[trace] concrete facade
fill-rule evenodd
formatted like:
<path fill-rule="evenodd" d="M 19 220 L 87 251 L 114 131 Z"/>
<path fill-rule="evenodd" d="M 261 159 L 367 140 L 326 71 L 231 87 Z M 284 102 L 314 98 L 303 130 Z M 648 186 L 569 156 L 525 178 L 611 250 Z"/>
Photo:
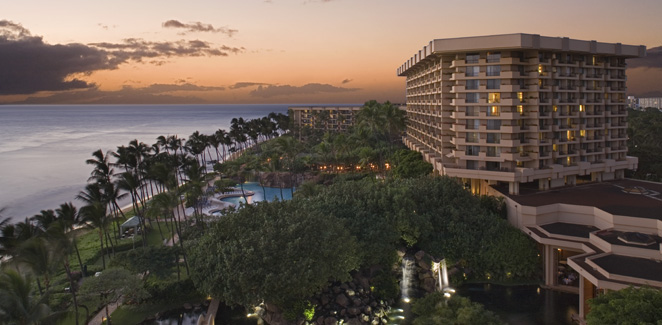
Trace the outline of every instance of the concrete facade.
<path fill-rule="evenodd" d="M 404 142 L 409 148 L 422 152 L 438 174 L 459 178 L 476 194 L 489 194 L 489 186 L 508 182 L 510 193 L 517 194 L 522 183 L 535 183 L 541 190 L 575 184 L 579 181 L 598 181 L 624 178 L 624 169 L 636 169 L 638 160 L 627 155 L 627 116 L 625 59 L 645 56 L 645 47 L 524 34 L 501 35 L 433 40 L 397 69 L 397 75 L 406 77 L 406 88 L 408 127 Z"/>
<path fill-rule="evenodd" d="M 648 286 L 662 289 L 662 187 L 660 183 L 624 179 L 598 183 L 591 183 L 559 189 L 553 193 L 527 189 L 518 195 L 509 195 L 504 185 L 500 190 L 507 204 L 509 221 L 540 244 L 543 261 L 544 284 L 551 288 L 577 293 L 579 297 L 580 318 L 584 319 L 589 310 L 587 300 L 607 290 L 618 290 L 631 286 Z M 565 274 L 577 274 L 576 281 L 562 282 L 567 279 Z"/>

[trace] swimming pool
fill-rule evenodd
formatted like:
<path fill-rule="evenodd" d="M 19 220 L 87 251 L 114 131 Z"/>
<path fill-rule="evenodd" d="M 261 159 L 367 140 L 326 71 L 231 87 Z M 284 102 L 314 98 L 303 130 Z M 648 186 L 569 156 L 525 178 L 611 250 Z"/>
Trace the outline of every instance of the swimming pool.
<path fill-rule="evenodd" d="M 281 188 L 265 187 L 264 189 L 256 182 L 247 182 L 243 184 L 244 191 L 251 191 L 255 193 L 255 194 L 251 196 L 247 196 L 249 203 L 264 201 L 266 196 L 266 201 L 272 201 L 275 199 L 281 200 Z M 238 206 L 241 202 L 245 202 L 244 197 L 238 196 L 240 197 L 229 197 L 221 199 L 221 201 L 228 202 Z M 292 200 L 292 190 L 289 188 L 282 188 L 282 200 Z"/>

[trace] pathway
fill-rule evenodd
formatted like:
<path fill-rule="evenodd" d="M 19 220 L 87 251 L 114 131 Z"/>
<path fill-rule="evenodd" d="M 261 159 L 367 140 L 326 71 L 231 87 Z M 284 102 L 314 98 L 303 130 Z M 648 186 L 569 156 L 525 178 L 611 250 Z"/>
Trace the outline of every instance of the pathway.
<path fill-rule="evenodd" d="M 98 325 L 102 324 L 103 319 L 106 317 L 106 310 L 107 309 L 103 308 L 86 324 L 91 325 Z M 115 303 L 112 303 L 108 305 L 108 314 L 112 315 L 112 313 L 122 304 L 118 302 Z M 119 302 L 122 298 L 120 296 Z"/>

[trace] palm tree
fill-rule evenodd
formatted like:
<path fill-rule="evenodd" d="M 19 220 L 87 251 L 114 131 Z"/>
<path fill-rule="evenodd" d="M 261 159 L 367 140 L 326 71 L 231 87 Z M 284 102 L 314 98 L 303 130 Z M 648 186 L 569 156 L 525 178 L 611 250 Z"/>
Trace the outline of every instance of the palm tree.
<path fill-rule="evenodd" d="M 55 273 L 56 266 L 59 264 L 59 259 L 62 258 L 59 251 L 53 248 L 44 236 L 35 236 L 24 242 L 19 248 L 19 252 L 16 259 L 19 264 L 27 265 L 36 277 L 40 293 L 43 293 L 39 279 L 39 277 L 43 277 L 46 291 L 48 291 L 50 287 L 50 283 L 51 275 Z"/>
<path fill-rule="evenodd" d="M 103 241 L 109 222 L 105 200 L 100 188 L 99 184 L 93 183 L 87 185 L 84 191 L 82 191 L 75 197 L 78 199 L 84 201 L 87 205 L 80 209 L 80 214 L 82 217 L 82 221 L 93 229 L 98 229 L 98 233 L 99 235 L 103 267 L 105 270 L 105 257 Z"/>
<path fill-rule="evenodd" d="M 62 264 L 70 284 L 70 294 L 71 292 L 76 318 L 76 324 L 78 324 L 78 304 L 76 292 L 76 284 L 71 271 L 69 257 L 73 247 L 75 247 L 78 254 L 74 233 L 70 231 L 70 222 L 68 219 L 62 218 L 50 225 L 45 234 L 45 236 L 52 251 L 57 252 L 57 257 L 62 259 Z M 71 207 L 66 204 L 61 205 L 66 207 L 68 211 Z"/>
<path fill-rule="evenodd" d="M 62 224 L 64 228 L 70 236 L 75 250 L 83 278 L 85 275 L 83 272 L 83 264 L 81 259 L 79 250 L 77 244 L 77 239 L 76 234 L 73 230 L 75 225 L 81 224 L 82 220 L 75 206 L 70 202 L 61 204 L 59 208 L 55 210 L 57 217 L 58 221 Z"/>
<path fill-rule="evenodd" d="M 49 209 L 50 210 L 42 210 L 41 209 L 40 214 L 34 215 L 31 219 L 31 220 L 36 222 L 36 225 L 40 233 L 41 232 L 45 232 L 50 225 L 56 221 L 56 216 L 54 211 Z"/>
<path fill-rule="evenodd" d="M 0 322 L 7 324 L 18 324 L 22 325 L 33 324 L 38 324 L 48 319 L 53 314 L 47 304 L 48 296 L 44 295 L 37 298 L 33 291 L 32 286 L 33 281 L 29 275 L 23 276 L 16 271 L 5 269 L 0 274 Z"/>

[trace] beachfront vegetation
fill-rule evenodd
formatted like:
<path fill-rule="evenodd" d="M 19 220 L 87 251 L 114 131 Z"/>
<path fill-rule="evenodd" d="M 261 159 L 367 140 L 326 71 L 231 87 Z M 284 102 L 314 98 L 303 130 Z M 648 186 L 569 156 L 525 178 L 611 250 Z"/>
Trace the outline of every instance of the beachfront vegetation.
<path fill-rule="evenodd" d="M 587 315 L 586 319 L 588 325 L 611 324 L 659 324 L 662 319 L 662 290 L 646 287 L 638 288 L 630 287 L 624 289 L 608 292 L 589 300 L 590 311 Z"/>
<path fill-rule="evenodd" d="M 438 258 L 444 257 L 469 280 L 534 278 L 539 267 L 535 247 L 527 237 L 508 225 L 501 216 L 503 204 L 492 199 L 474 197 L 452 179 L 429 177 L 433 167 L 423 160 L 420 154 L 407 150 L 400 141 L 405 119 L 404 113 L 392 104 L 369 101 L 357 115 L 355 127 L 344 133 L 314 129 L 290 130 L 288 117 L 278 113 L 256 120 L 232 119 L 230 131 L 219 130 L 212 135 L 193 133 L 187 140 L 174 136 L 160 136 L 152 146 L 135 140 L 113 152 L 95 151 L 87 162 L 93 167 L 89 183 L 76 198 L 84 205 L 78 210 L 71 204 L 65 204 L 55 211 L 48 210 L 17 224 L 0 224 L 2 254 L 12 258 L 8 265 L 31 271 L 38 289 L 31 293 L 31 299 L 38 301 L 53 292 L 56 299 L 49 299 L 51 310 L 71 312 L 64 323 L 71 324 L 87 321 L 110 300 L 98 295 L 87 296 L 81 303 L 79 292 L 77 283 L 80 277 L 109 272 L 108 266 L 121 269 L 110 274 L 142 274 L 142 280 L 131 284 L 150 294 L 146 304 L 167 306 L 190 299 L 201 299 L 208 294 L 226 301 L 250 307 L 264 300 L 297 314 L 308 298 L 328 285 L 330 279 L 341 281 L 349 277 L 350 272 L 368 269 L 375 272 L 375 293 L 387 300 L 397 294 L 397 280 L 390 270 L 397 261 L 398 248 L 421 249 Z M 264 203 L 229 211 L 224 218 L 214 221 L 203 217 L 203 208 L 210 196 L 224 192 L 238 183 L 244 196 L 243 183 L 249 179 L 257 180 L 262 186 L 280 186 L 281 191 L 299 189 L 293 201 Z M 139 234 L 123 230 L 119 226 L 132 215 L 139 216 Z M 124 197 L 131 199 L 131 209 L 124 212 L 117 203 Z M 148 313 L 154 308 L 136 308 Z M 207 170 L 213 163 L 214 173 Z"/>

